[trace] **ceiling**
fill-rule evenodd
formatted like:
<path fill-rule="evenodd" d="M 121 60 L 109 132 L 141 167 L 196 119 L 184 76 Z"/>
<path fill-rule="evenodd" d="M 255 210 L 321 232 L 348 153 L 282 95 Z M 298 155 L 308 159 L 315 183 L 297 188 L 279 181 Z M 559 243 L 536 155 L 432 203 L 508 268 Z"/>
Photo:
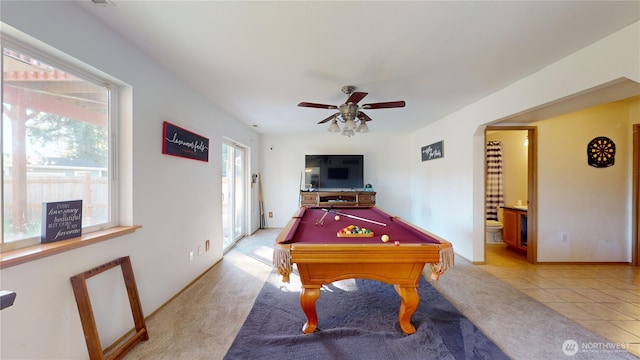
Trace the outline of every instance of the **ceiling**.
<path fill-rule="evenodd" d="M 296 106 L 301 101 L 339 105 L 347 99 L 340 89 L 345 85 L 352 85 L 369 94 L 360 104 L 405 100 L 407 105 L 403 108 L 366 110 L 373 121 L 368 124 L 372 132 L 381 133 L 414 131 L 553 63 L 639 20 L 640 16 L 640 1 L 469 1 L 284 1 L 247 2 L 243 1 L 153 1 L 107 0 L 106 4 L 95 4 L 88 0 L 77 0 L 77 4 L 133 43 L 233 117 L 264 133 L 307 133 L 325 131 L 328 124 L 316 124 L 336 111 Z"/>

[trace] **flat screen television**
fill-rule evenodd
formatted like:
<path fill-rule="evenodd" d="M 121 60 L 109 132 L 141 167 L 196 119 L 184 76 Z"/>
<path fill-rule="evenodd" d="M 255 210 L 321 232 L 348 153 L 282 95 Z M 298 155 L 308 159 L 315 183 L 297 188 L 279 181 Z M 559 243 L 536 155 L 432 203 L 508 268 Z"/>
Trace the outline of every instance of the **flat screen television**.
<path fill-rule="evenodd" d="M 305 180 L 304 189 L 309 190 L 361 190 L 364 186 L 364 162 L 363 155 L 305 155 Z"/>

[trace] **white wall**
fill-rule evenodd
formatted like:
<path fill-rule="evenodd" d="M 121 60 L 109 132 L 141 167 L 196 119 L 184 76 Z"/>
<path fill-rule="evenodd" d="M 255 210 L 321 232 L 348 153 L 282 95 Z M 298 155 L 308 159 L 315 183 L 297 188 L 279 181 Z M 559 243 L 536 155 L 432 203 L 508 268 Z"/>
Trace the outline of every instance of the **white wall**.
<path fill-rule="evenodd" d="M 443 159 L 421 163 L 417 155 L 412 158 L 412 184 L 414 200 L 412 204 L 412 217 L 416 224 L 432 231 L 452 242 L 456 252 L 473 261 L 484 261 L 483 237 L 484 233 L 483 207 L 484 203 L 484 127 L 494 121 L 538 107 L 621 78 L 627 78 L 640 83 L 640 24 L 635 23 L 531 75 L 416 132 L 411 138 L 415 147 L 441 140 L 445 141 L 445 155 Z M 610 261 L 630 261 L 628 250 Z M 548 189 L 542 186 L 537 190 L 541 194 L 545 193 Z M 543 247 L 538 249 L 543 255 L 549 251 Z M 548 209 L 547 205 L 540 203 L 541 209 Z"/>
<path fill-rule="evenodd" d="M 374 123 L 371 127 L 371 133 L 361 134 L 348 138 L 339 134 L 326 132 L 324 127 L 319 126 L 317 134 L 282 135 L 267 134 L 263 135 L 262 148 L 260 152 L 263 171 L 263 184 L 265 212 L 273 212 L 273 218 L 267 218 L 267 227 L 283 227 L 288 221 L 299 206 L 299 190 L 301 186 L 301 176 L 304 169 L 305 154 L 364 154 L 364 183 L 371 183 L 377 193 L 376 197 L 377 205 L 392 214 L 405 218 L 410 217 L 410 205 L 412 198 L 407 176 L 409 172 L 410 160 L 408 154 L 413 151 L 419 153 L 420 149 L 411 149 L 408 144 L 408 135 L 398 134 L 377 134 Z"/>
<path fill-rule="evenodd" d="M 148 315 L 207 269 L 221 259 L 221 140 L 224 135 L 251 148 L 255 152 L 261 138 L 250 127 L 243 125 L 206 100 L 164 69 L 82 11 L 72 2 L 10 2 L 2 1 L 0 14 L 2 22 L 30 35 L 128 84 L 133 95 L 133 105 L 129 104 L 129 119 L 124 119 L 122 140 L 130 138 L 132 151 L 124 152 L 120 172 L 131 176 L 124 189 L 133 197 L 125 202 L 132 205 L 123 214 L 126 223 L 143 225 L 141 229 L 130 235 L 1 270 L 2 288 L 18 292 L 15 305 L 1 312 L 1 328 L 0 359 L 87 359 L 87 351 L 69 277 L 122 256 L 130 255 L 144 313 Z M 109 345 L 133 326 L 127 298 L 123 294 L 122 278 L 117 269 L 90 279 L 90 288 L 103 346 Z M 194 161 L 161 154 L 162 121 L 168 121 L 209 138 L 210 142 L 209 162 Z M 211 250 L 189 262 L 188 253 L 204 243 L 208 238 L 211 242 Z M 259 156 L 252 154 L 252 171 L 257 173 Z M 254 210 L 253 229 L 257 228 L 257 216 Z"/>
<path fill-rule="evenodd" d="M 451 242 L 456 252 L 470 259 L 470 241 L 474 238 L 473 213 L 472 203 L 474 191 L 472 180 L 474 163 L 472 158 L 473 132 L 474 125 L 467 119 L 473 118 L 463 116 L 460 122 L 441 120 L 414 134 L 412 141 L 413 148 L 419 149 L 423 146 L 444 140 L 444 158 L 422 162 L 419 152 L 411 156 L 412 165 L 411 184 L 413 200 L 411 204 L 412 214 L 409 220 L 415 224 Z M 478 161 L 482 167 L 484 160 L 484 152 Z M 484 205 L 484 199 L 481 199 L 481 205 Z M 480 224 L 484 225 L 483 217 Z M 483 213 L 482 207 L 480 213 L 481 217 Z M 481 173 L 484 174 L 484 166 Z"/>

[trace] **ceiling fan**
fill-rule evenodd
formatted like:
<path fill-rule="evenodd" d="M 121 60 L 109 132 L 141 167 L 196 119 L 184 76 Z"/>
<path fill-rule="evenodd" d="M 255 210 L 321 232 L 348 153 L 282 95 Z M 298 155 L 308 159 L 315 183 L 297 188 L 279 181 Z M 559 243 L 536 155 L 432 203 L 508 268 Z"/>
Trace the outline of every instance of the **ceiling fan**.
<path fill-rule="evenodd" d="M 298 107 L 305 107 L 327 109 L 336 109 L 340 111 L 317 123 L 322 124 L 327 122 L 333 120 L 328 130 L 332 132 L 340 132 L 338 121 L 345 123 L 342 134 L 348 136 L 355 135 L 354 131 L 361 132 L 369 132 L 366 122 L 373 120 L 361 110 L 371 109 L 392 108 L 405 107 L 405 101 L 400 101 L 382 102 L 359 105 L 357 104 L 369 94 L 365 92 L 356 92 L 356 86 L 347 85 L 342 87 L 342 92 L 348 96 L 346 102 L 339 106 L 322 104 L 307 102 L 299 102 Z"/>

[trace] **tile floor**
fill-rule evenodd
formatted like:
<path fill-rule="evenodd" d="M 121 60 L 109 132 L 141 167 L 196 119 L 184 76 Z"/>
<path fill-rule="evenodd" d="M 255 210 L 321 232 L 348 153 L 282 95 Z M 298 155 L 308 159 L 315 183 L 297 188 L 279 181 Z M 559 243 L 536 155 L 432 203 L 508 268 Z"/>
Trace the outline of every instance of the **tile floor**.
<path fill-rule="evenodd" d="M 524 293 L 541 302 L 584 327 L 604 337 L 613 343 L 628 347 L 628 351 L 640 357 L 640 267 L 620 264 L 570 264 L 530 264 L 522 254 L 507 249 L 505 245 L 487 245 L 487 262 L 479 267 Z"/>

